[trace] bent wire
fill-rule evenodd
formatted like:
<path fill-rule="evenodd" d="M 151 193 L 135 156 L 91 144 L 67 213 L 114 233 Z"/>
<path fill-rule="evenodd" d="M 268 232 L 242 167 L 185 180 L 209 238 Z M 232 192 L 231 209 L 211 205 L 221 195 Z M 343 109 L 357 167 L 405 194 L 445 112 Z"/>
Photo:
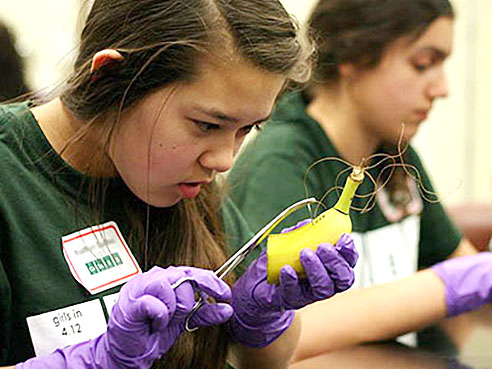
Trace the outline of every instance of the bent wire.
<path fill-rule="evenodd" d="M 224 262 L 215 272 L 218 278 L 222 279 L 239 265 L 264 239 L 274 230 L 276 226 L 292 213 L 307 205 L 309 205 L 319 202 L 313 197 L 304 199 L 293 204 L 281 212 L 267 224 L 233 255 Z M 198 329 L 198 327 L 190 328 L 189 323 L 190 319 L 197 310 L 203 305 L 204 301 L 203 297 L 201 296 L 194 305 L 185 322 L 185 328 L 187 332 L 192 332 Z M 190 281 L 193 285 L 193 279 L 190 277 L 183 277 L 170 286 L 175 289 L 184 283 Z"/>

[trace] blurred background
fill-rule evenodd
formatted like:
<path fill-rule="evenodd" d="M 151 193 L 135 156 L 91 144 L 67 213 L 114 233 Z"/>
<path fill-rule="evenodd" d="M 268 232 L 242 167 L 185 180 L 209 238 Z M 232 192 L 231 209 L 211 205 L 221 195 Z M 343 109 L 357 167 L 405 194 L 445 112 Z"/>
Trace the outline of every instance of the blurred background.
<path fill-rule="evenodd" d="M 488 21 L 492 11 L 492 0 L 452 0 L 457 13 L 454 51 L 446 66 L 451 94 L 447 99 L 438 102 L 429 118 L 422 126 L 414 143 L 428 169 L 438 191 L 448 205 L 467 203 L 492 203 L 492 103 L 489 89 L 492 84 L 492 47 L 487 37 L 492 31 L 492 24 Z M 16 38 L 16 47 L 24 60 L 27 82 L 31 90 L 49 92 L 66 77 L 75 53 L 78 33 L 89 5 L 90 0 L 0 0 L 0 19 L 10 27 Z M 301 22 L 306 19 L 315 0 L 283 0 L 285 7 Z"/>

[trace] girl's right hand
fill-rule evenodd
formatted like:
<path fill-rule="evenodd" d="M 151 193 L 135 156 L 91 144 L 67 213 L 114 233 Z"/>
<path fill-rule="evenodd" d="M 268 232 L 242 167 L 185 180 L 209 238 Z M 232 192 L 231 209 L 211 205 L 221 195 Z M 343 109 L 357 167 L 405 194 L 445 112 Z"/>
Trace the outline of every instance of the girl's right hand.
<path fill-rule="evenodd" d="M 211 271 L 192 267 L 169 267 L 165 269 L 154 267 L 149 271 L 135 277 L 122 287 L 117 303 L 113 307 L 106 332 L 97 338 L 86 342 L 60 349 L 45 357 L 38 357 L 17 365 L 16 369 L 66 368 L 85 369 L 150 368 L 155 360 L 164 355 L 184 330 L 185 322 L 195 303 L 195 289 L 219 301 L 231 300 L 231 288 Z M 228 303 L 203 304 L 191 317 L 189 323 L 190 328 L 222 324 L 231 317 L 233 310 Z M 183 278 L 190 279 L 174 289 L 172 285 Z"/>
<path fill-rule="evenodd" d="M 113 308 L 108 325 L 107 340 L 111 355 L 116 361 L 116 367 L 121 368 L 123 363 L 132 367 L 150 367 L 155 359 L 161 356 L 169 349 L 184 330 L 185 320 L 195 304 L 195 288 L 220 301 L 231 299 L 231 291 L 228 285 L 216 277 L 212 271 L 189 267 L 169 267 L 165 269 L 154 267 L 149 271 L 133 279 L 122 288 L 117 304 Z M 204 304 L 191 318 L 189 324 L 190 328 L 220 324 L 228 320 L 232 314 L 232 307 L 226 303 Z M 190 278 L 191 282 L 185 282 L 173 290 L 172 285 L 183 278 Z"/>

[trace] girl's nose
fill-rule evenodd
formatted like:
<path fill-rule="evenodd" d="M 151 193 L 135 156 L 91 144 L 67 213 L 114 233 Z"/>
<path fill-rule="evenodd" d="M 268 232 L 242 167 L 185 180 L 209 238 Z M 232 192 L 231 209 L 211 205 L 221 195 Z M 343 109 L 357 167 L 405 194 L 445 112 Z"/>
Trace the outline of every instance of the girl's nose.
<path fill-rule="evenodd" d="M 200 164 L 205 168 L 212 170 L 219 173 L 228 171 L 232 166 L 234 160 L 235 154 L 235 147 L 234 143 L 221 142 L 214 147 L 211 147 L 209 150 L 202 154 L 199 160 Z"/>
<path fill-rule="evenodd" d="M 443 68 L 442 67 L 439 71 L 438 75 L 436 75 L 436 79 L 433 82 L 429 87 L 429 94 L 432 99 L 437 98 L 443 98 L 448 96 L 449 92 L 448 84 L 447 80 L 446 75 Z"/>

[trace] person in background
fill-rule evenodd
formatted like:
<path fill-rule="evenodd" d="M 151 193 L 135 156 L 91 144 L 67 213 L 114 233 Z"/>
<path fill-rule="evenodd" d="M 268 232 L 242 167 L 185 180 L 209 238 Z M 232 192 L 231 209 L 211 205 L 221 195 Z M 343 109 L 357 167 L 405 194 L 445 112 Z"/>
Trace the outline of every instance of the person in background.
<path fill-rule="evenodd" d="M 283 267 L 280 285 L 267 285 L 264 253 L 235 281 L 230 275 L 223 281 L 214 273 L 231 252 L 250 236 L 250 231 L 231 202 L 221 197 L 215 175 L 228 170 L 247 133 L 269 118 L 275 101 L 291 81 L 303 81 L 309 76 L 312 47 L 302 41 L 296 25 L 278 0 L 200 0 L 192 2 L 176 0 L 95 0 L 84 26 L 73 71 L 60 95 L 45 102 L 28 101 L 0 106 L 0 327 L 0 363 L 20 369 L 51 368 L 191 368 L 223 368 L 230 361 L 238 368 L 286 368 L 297 342 L 300 330 L 296 310 L 312 302 L 328 297 L 351 286 L 356 255 L 349 235 L 335 245 L 321 244 L 316 252 L 305 250 L 302 259 L 308 279 L 299 279 L 293 268 Z M 206 301 L 195 311 L 196 294 Z"/>
<path fill-rule="evenodd" d="M 364 213 L 352 210 L 353 236 L 360 257 L 356 269 L 354 288 L 329 300 L 313 304 L 301 310 L 302 324 L 301 337 L 294 357 L 298 360 L 357 343 L 390 339 L 426 326 L 445 318 L 475 309 L 492 300 L 492 257 L 490 253 L 477 253 L 452 222 L 439 202 L 427 201 L 434 188 L 413 146 L 406 147 L 431 110 L 435 101 L 449 95 L 443 64 L 452 51 L 454 12 L 448 0 L 319 0 L 307 22 L 318 43 L 318 58 L 313 79 L 308 88 L 284 96 L 278 104 L 270 122 L 240 154 L 228 176 L 233 199 L 253 228 L 259 227 L 288 205 L 308 196 L 322 199 L 326 208 L 332 207 L 337 199 L 337 191 L 328 191 L 343 184 L 350 164 L 372 166 L 358 190 L 358 195 L 377 191 L 368 175 L 379 181 L 375 202 L 367 207 L 371 211 Z M 398 167 L 393 172 L 382 155 L 399 156 L 401 151 L 408 170 Z M 312 216 L 307 210 L 295 213 L 288 219 L 292 224 Z M 367 205 L 368 196 L 354 199 L 353 207 L 361 209 Z M 406 174 L 418 171 L 421 181 L 415 181 Z M 314 162 L 331 158 L 316 165 L 307 171 Z M 403 145 L 399 143 L 404 123 Z"/>
<path fill-rule="evenodd" d="M 0 102 L 2 101 L 9 100 L 24 94 L 28 93 L 29 90 L 25 81 L 23 60 L 17 51 L 15 45 L 15 40 L 13 35 L 9 28 L 4 24 L 0 22 Z"/>

